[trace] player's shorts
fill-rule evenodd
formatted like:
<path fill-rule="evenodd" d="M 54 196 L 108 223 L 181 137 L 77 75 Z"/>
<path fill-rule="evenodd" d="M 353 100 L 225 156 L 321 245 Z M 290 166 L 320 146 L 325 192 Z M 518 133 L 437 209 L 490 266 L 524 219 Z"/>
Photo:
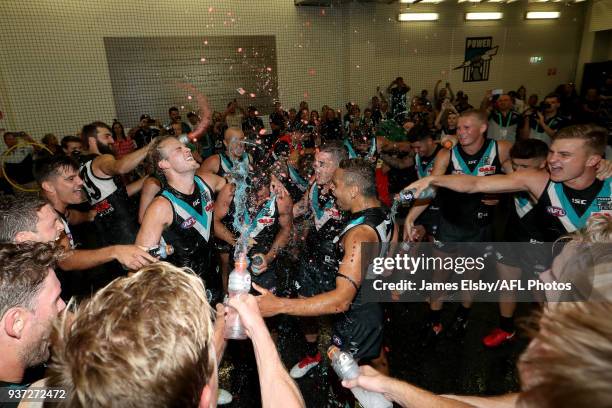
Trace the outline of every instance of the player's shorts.
<path fill-rule="evenodd" d="M 526 242 L 519 243 L 506 242 L 495 244 L 496 259 L 498 263 L 512 267 L 520 268 L 525 275 L 523 276 L 538 276 L 543 272 L 547 270 L 552 261 L 549 245 L 537 242 L 529 244 Z"/>
<path fill-rule="evenodd" d="M 338 263 L 328 255 L 321 254 L 315 257 L 308 257 L 300 262 L 299 268 L 294 282 L 298 295 L 305 297 L 311 297 L 323 293 L 331 291 L 336 288 L 336 274 L 338 270 Z"/>
<path fill-rule="evenodd" d="M 350 311 L 344 314 L 339 315 L 334 325 L 332 337 L 332 342 L 341 349 L 350 352 L 356 360 L 366 361 L 374 359 L 380 356 L 383 340 L 383 310 L 380 304 L 376 303 L 369 303 L 362 306 L 356 311 Z"/>
<path fill-rule="evenodd" d="M 440 217 L 437 240 L 436 247 L 441 251 L 447 253 L 457 252 L 460 247 L 461 243 L 491 242 L 493 239 L 493 225 L 491 224 L 483 226 L 476 225 L 470 226 L 462 226 L 451 223 L 444 219 L 444 217 Z"/>
<path fill-rule="evenodd" d="M 419 216 L 415 222 L 416 225 L 422 225 L 425 229 L 427 235 L 433 237 L 437 240 L 440 220 L 440 212 L 438 207 L 432 207 L 430 206 Z"/>

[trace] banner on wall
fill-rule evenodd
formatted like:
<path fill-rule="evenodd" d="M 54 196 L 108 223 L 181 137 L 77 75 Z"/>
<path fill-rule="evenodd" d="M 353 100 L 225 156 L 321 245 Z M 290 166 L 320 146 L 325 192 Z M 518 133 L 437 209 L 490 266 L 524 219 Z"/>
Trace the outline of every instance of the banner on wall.
<path fill-rule="evenodd" d="M 492 37 L 467 37 L 466 41 L 464 62 L 453 70 L 463 69 L 463 82 L 467 82 L 488 81 L 492 57 L 496 55 L 498 50 L 499 46 L 493 46 Z"/>

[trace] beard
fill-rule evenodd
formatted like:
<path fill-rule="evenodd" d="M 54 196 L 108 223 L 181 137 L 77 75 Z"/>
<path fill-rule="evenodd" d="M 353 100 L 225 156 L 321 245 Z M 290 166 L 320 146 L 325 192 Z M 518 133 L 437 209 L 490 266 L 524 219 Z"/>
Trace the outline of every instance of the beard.
<path fill-rule="evenodd" d="M 97 148 L 101 155 L 102 154 L 108 154 L 113 155 L 114 153 L 110 145 L 105 145 L 100 142 L 101 141 L 96 140 L 96 142 Z"/>
<path fill-rule="evenodd" d="M 53 325 L 53 321 L 49 321 L 46 326 L 39 323 L 36 331 L 38 335 L 35 335 L 36 339 L 25 346 L 21 353 L 21 359 L 25 367 L 32 367 L 47 361 L 50 356 L 50 352 L 49 348 L 50 344 L 50 339 Z"/>

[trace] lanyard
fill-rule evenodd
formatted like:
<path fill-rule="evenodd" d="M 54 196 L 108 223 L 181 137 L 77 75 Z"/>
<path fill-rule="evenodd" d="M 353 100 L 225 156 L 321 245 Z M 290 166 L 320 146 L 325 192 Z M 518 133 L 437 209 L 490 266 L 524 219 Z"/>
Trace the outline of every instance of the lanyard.
<path fill-rule="evenodd" d="M 501 113 L 502 112 L 496 112 L 498 113 L 499 125 L 502 128 L 506 128 L 510 126 L 510 123 L 512 119 L 512 112 L 509 112 L 507 118 L 506 125 L 504 126 L 502 121 L 503 117 Z"/>
<path fill-rule="evenodd" d="M 536 133 L 542 133 L 539 130 L 540 127 L 539 122 L 536 121 L 536 125 L 535 130 Z M 546 124 L 549 128 L 550 126 L 556 118 L 557 117 L 552 117 L 548 122 L 548 123 Z M 544 131 L 543 127 L 542 130 L 543 131 Z"/>

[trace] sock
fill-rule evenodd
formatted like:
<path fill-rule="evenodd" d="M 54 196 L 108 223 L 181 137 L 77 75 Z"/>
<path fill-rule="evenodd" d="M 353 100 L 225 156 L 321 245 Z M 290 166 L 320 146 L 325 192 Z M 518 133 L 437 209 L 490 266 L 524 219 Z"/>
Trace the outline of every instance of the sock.
<path fill-rule="evenodd" d="M 429 319 L 430 324 L 432 325 L 436 325 L 440 324 L 441 320 L 441 310 L 430 310 Z"/>
<path fill-rule="evenodd" d="M 312 357 L 316 355 L 318 352 L 318 343 L 316 340 L 312 342 L 307 341 L 306 344 L 306 351 L 307 355 Z"/>
<path fill-rule="evenodd" d="M 467 320 L 469 316 L 471 309 L 472 308 L 467 308 L 462 305 L 460 305 L 456 313 L 457 318 L 463 320 Z"/>
<path fill-rule="evenodd" d="M 513 333 L 515 330 L 513 319 L 513 317 L 508 317 L 500 316 L 500 328 L 505 331 L 509 333 Z"/>

